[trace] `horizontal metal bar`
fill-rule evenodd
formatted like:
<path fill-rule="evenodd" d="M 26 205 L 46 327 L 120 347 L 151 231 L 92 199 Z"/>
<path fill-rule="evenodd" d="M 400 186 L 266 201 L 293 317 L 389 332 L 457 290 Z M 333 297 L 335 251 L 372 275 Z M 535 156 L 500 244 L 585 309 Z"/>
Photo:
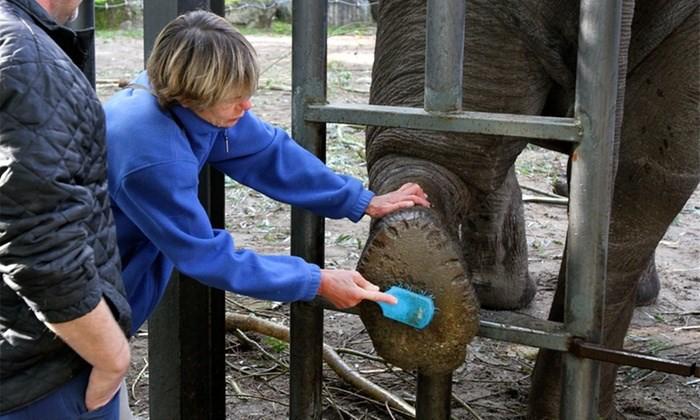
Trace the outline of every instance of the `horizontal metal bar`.
<path fill-rule="evenodd" d="M 480 329 L 477 335 L 487 338 L 541 348 L 572 353 L 578 357 L 664 372 L 684 376 L 691 376 L 700 377 L 700 362 L 686 363 L 621 349 L 611 349 L 592 343 L 585 342 L 579 338 L 575 338 L 565 331 L 562 323 L 553 322 L 514 312 L 480 310 Z M 359 308 L 338 309 L 328 301 L 322 298 L 317 298 L 313 301 L 325 309 L 352 314 L 359 315 Z"/>
<path fill-rule="evenodd" d="M 580 124 L 574 118 L 565 118 L 477 112 L 428 112 L 420 108 L 356 104 L 335 104 L 329 105 L 314 104 L 306 106 L 304 118 L 307 121 L 340 123 L 444 131 L 467 133 L 475 133 L 555 140 L 571 142 L 579 142 L 582 135 Z"/>
<path fill-rule="evenodd" d="M 561 351 L 568 351 L 572 337 L 564 329 L 563 324 L 536 318 L 526 315 L 508 311 L 498 312 L 481 310 L 480 314 L 481 318 L 478 336 L 535 347 Z"/>
<path fill-rule="evenodd" d="M 623 365 L 664 372 L 682 376 L 693 376 L 700 377 L 700 367 L 697 362 L 693 363 L 686 363 L 662 358 L 651 355 L 620 349 L 611 349 L 591 343 L 587 343 L 580 339 L 574 339 L 571 344 L 571 352 L 579 357 Z"/>
<path fill-rule="evenodd" d="M 527 315 L 506 311 L 496 311 L 480 310 L 480 323 L 479 336 L 493 339 L 560 351 L 568 351 L 570 347 L 571 336 L 563 328 L 563 324 L 536 318 Z M 317 297 L 313 302 L 327 310 L 359 315 L 359 307 L 338 309 L 325 299 Z"/>

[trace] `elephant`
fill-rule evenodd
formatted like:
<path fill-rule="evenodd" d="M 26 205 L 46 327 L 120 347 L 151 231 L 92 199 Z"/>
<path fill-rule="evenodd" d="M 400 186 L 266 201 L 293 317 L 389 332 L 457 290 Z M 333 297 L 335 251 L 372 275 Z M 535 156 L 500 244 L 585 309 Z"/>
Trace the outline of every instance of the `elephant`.
<path fill-rule="evenodd" d="M 445 373 L 464 361 L 461 349 L 476 332 L 478 312 L 470 304 L 493 309 L 523 308 L 532 300 L 537 288 L 529 276 L 522 199 L 513 164 L 530 139 L 369 126 L 365 135 L 370 188 L 379 193 L 390 191 L 409 179 L 422 185 L 433 205 L 431 209 L 411 209 L 374 223 L 357 267 L 369 280 L 385 286 L 400 279 L 433 296 L 438 307 L 452 318 L 432 331 L 391 331 L 368 305 L 361 308 L 362 318 L 379 353 L 393 361 L 426 373 Z M 639 282 L 646 272 L 654 275 L 653 254 L 670 223 L 696 189 L 700 178 L 700 73 L 698 69 L 700 42 L 700 9 L 697 0 L 658 0 L 641 2 L 623 1 L 620 49 L 618 107 L 614 145 L 614 175 L 607 257 L 607 277 L 602 342 L 607 347 L 620 348 L 630 323 Z M 573 117 L 575 89 L 579 2 L 552 0 L 468 0 L 466 4 L 463 79 L 463 110 L 563 117 Z M 370 104 L 423 108 L 424 94 L 426 1 L 422 0 L 381 0 L 378 4 L 376 46 L 370 94 Z M 532 379 L 528 417 L 538 419 L 559 418 L 561 353 L 540 349 Z M 599 415 L 607 419 L 616 417 L 614 399 L 615 365 L 602 365 Z M 563 270 L 562 266 L 549 320 L 563 321 Z M 565 154 L 573 151 L 569 145 L 558 143 L 552 147 Z"/>

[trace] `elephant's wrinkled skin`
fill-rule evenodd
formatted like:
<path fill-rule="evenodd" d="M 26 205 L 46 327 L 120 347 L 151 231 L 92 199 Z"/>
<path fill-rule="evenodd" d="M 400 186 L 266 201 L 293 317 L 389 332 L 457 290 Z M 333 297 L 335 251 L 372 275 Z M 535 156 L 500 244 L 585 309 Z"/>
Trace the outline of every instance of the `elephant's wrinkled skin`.
<path fill-rule="evenodd" d="M 697 0 L 658 0 L 624 4 L 621 70 L 624 96 L 619 95 L 619 103 L 624 103 L 624 119 L 618 118 L 616 171 L 609 240 L 604 345 L 621 347 L 631 317 L 638 280 L 649 267 L 655 248 L 667 228 L 697 186 L 700 177 L 699 62 L 700 13 Z M 434 205 L 433 210 L 462 254 L 461 264 L 466 278 L 470 278 L 483 306 L 502 309 L 527 305 L 536 291 L 527 271 L 527 253 L 520 190 L 512 166 L 527 142 L 476 135 L 450 134 L 389 128 L 369 128 L 367 136 L 367 151 L 371 188 L 384 193 L 407 179 L 422 183 Z M 467 5 L 463 97 L 465 110 L 537 115 L 572 116 L 579 2 L 552 0 L 468 0 Z M 380 0 L 377 39 L 370 101 L 374 104 L 422 107 L 425 45 L 425 0 Z M 531 418 L 558 418 L 559 355 L 541 350 L 533 377 L 530 411 Z M 601 417 L 614 417 L 613 391 L 616 369 L 608 365 L 602 367 Z M 359 268 L 370 273 L 380 262 L 371 254 L 371 240 Z M 562 320 L 561 286 L 549 318 Z M 382 340 L 382 333 L 370 330 L 374 342 Z M 372 234 L 388 227 L 375 224 Z M 418 278 L 420 273 L 404 274 Z"/>

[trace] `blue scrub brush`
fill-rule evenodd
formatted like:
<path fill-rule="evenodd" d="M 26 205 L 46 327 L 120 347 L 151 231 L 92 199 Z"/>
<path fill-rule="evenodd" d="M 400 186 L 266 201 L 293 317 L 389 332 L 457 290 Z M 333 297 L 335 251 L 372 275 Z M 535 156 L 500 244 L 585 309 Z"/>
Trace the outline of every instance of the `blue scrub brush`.
<path fill-rule="evenodd" d="M 432 298 L 406 289 L 398 286 L 392 286 L 386 293 L 397 298 L 398 302 L 394 305 L 383 302 L 378 303 L 381 308 L 384 317 L 400 322 L 418 329 L 423 329 L 429 325 L 433 317 L 435 310 L 434 304 Z"/>

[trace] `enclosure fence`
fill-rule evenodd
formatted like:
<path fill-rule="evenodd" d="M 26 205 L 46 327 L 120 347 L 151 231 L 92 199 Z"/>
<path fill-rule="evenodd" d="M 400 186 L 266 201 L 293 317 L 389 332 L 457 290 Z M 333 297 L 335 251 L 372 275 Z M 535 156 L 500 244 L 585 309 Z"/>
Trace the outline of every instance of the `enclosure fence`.
<path fill-rule="evenodd" d="M 292 125 L 293 137 L 324 160 L 326 123 L 341 123 L 505 135 L 576 143 L 570 190 L 569 237 L 573 238 L 567 256 L 565 319 L 563 323 L 530 318 L 514 313 L 490 314 L 482 311 L 479 336 L 564 352 L 561 418 L 575 420 L 597 418 L 599 386 L 599 362 L 570 354 L 569 342 L 575 337 L 594 343 L 600 342 L 605 289 L 607 244 L 610 204 L 610 187 L 615 113 L 609 107 L 616 102 L 621 11 L 621 0 L 605 1 L 581 0 L 580 13 L 575 114 L 573 118 L 559 118 L 461 111 L 465 0 L 427 0 L 425 96 L 423 109 L 360 104 L 336 105 L 326 103 L 327 0 L 295 0 L 293 12 L 293 106 Z M 322 331 L 324 307 L 314 303 L 294 303 L 291 310 L 290 419 L 321 419 L 322 334 L 307 334 L 306 331 Z M 324 220 L 296 207 L 292 209 L 292 253 L 322 266 L 324 262 Z M 417 419 L 434 420 L 449 419 L 452 375 L 418 375 L 416 403 Z"/>
<path fill-rule="evenodd" d="M 263 1 L 241 2 L 225 6 L 226 13 L 236 10 L 249 8 L 262 9 L 267 9 L 276 8 L 283 5 L 288 5 L 294 0 L 281 0 L 277 1 Z M 144 6 L 144 0 L 124 0 L 120 2 L 112 2 L 111 1 L 96 1 L 94 5 L 94 9 L 99 9 L 106 10 L 125 7 L 131 7 L 137 9 L 143 10 Z M 378 5 L 379 1 L 361 0 L 352 1 L 350 0 L 328 0 L 328 5 L 340 5 L 359 8 L 364 8 L 370 6 Z"/>
<path fill-rule="evenodd" d="M 531 318 L 511 312 L 493 313 L 482 311 L 479 336 L 564 352 L 564 374 L 560 417 L 573 420 L 597 418 L 599 379 L 599 362 L 570 353 L 574 338 L 590 343 L 600 342 L 606 272 L 606 257 L 615 112 L 610 111 L 616 100 L 621 10 L 621 0 L 581 0 L 574 118 L 560 118 L 461 111 L 465 0 L 428 0 L 427 18 L 425 100 L 423 108 L 392 107 L 361 104 L 333 105 L 326 102 L 326 71 L 328 7 L 334 0 L 293 0 L 293 98 L 292 125 L 293 137 L 321 159 L 325 159 L 325 123 L 341 123 L 503 135 L 573 142 L 577 158 L 572 161 L 568 234 L 572 239 L 567 256 L 565 319 L 562 323 Z M 174 420 L 200 418 L 225 419 L 224 294 L 177 273 L 178 281 L 172 281 L 158 309 L 149 321 L 150 418 Z M 321 419 L 323 305 L 317 302 L 291 304 L 290 419 Z M 166 23 L 185 11 L 204 8 L 224 16 L 226 8 L 223 0 L 150 0 L 143 2 L 145 57 L 149 54 L 157 33 Z M 304 210 L 292 208 L 291 253 L 323 267 L 324 263 L 324 220 Z M 428 420 L 449 419 L 451 374 L 437 376 L 419 375 L 417 387 L 417 418 Z M 207 210 L 214 227 L 224 228 L 224 183 L 222 175 L 206 166 L 200 175 L 199 199 Z M 120 7 L 137 3 L 125 0 Z"/>

